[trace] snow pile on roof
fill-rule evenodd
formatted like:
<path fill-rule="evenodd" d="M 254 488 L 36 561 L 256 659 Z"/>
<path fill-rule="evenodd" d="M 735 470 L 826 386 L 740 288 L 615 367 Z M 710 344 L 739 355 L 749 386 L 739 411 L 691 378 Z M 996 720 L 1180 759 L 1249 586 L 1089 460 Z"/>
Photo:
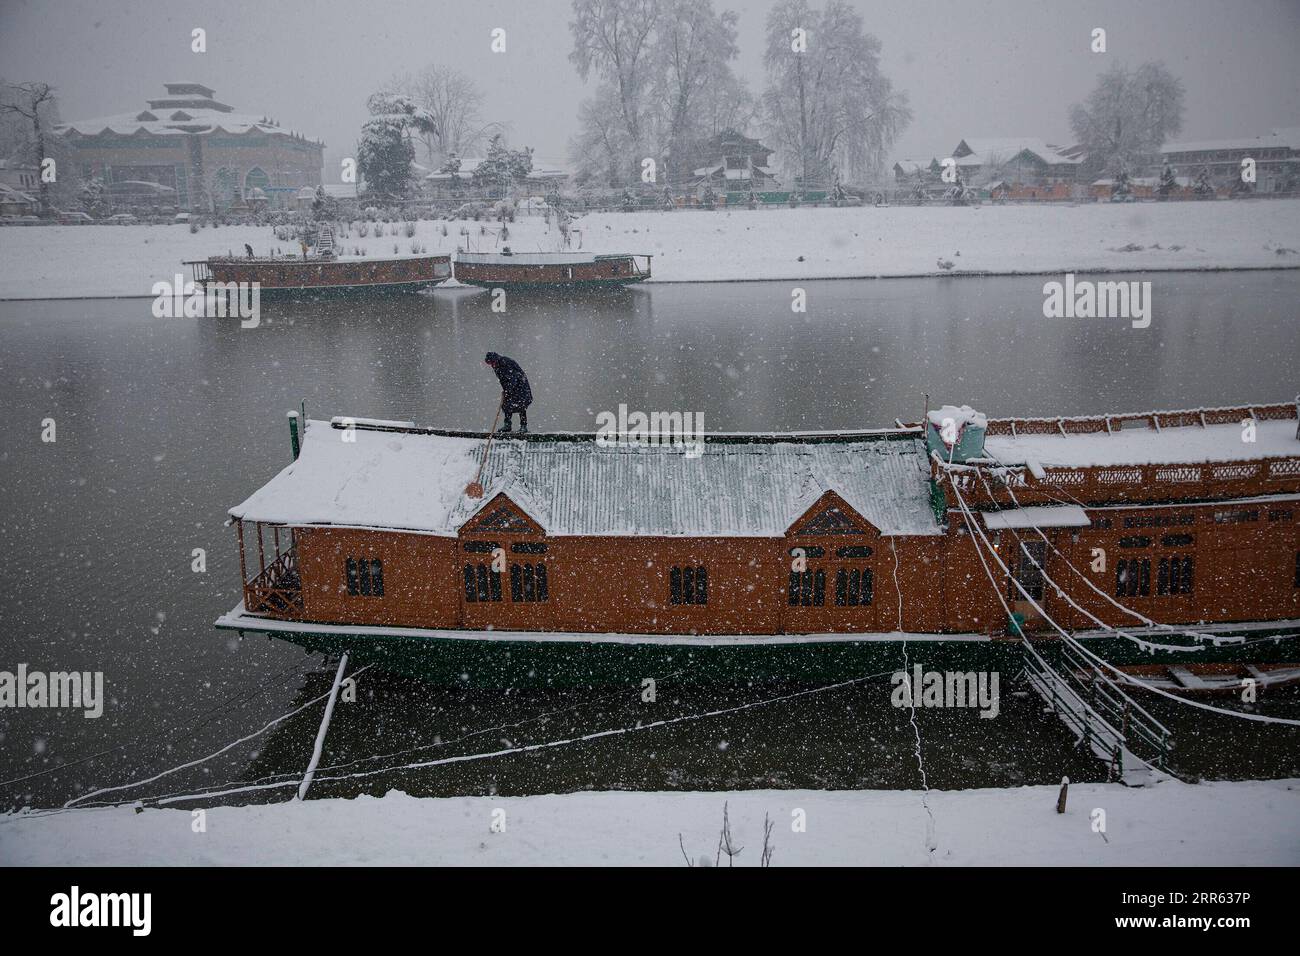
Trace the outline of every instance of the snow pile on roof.
<path fill-rule="evenodd" d="M 987 416 L 966 405 L 959 406 L 945 405 L 938 409 L 927 412 L 929 422 L 940 429 L 950 420 L 955 426 L 959 430 L 968 425 L 972 425 L 978 428 L 987 428 Z"/>
<path fill-rule="evenodd" d="M 1060 506 L 1034 506 L 987 512 L 983 514 L 985 526 L 991 530 L 1044 528 L 1057 527 L 1089 527 L 1091 523 L 1082 507 L 1075 505 L 1062 505 Z"/>
<path fill-rule="evenodd" d="M 1239 461 L 1300 456 L 1296 419 L 1256 421 L 1255 442 L 1243 441 L 1243 428 L 1236 423 L 1173 427 L 1157 430 L 1146 428 L 1117 429 L 1113 433 L 1005 435 L 988 435 L 985 439 L 985 454 L 1007 464 L 1018 464 L 1033 460 L 1047 467 L 1087 467 L 1121 465 L 1193 463 L 1220 461 Z"/>
<path fill-rule="evenodd" d="M 620 444 L 602 448 L 589 438 L 493 442 L 482 477 L 484 498 L 466 498 L 463 488 L 475 477 L 484 439 L 356 429 L 353 442 L 324 422 L 310 422 L 298 459 L 229 513 L 245 520 L 300 525 L 338 525 L 414 531 L 450 537 L 499 494 L 507 495 L 551 535 L 757 536 L 778 538 L 827 491 L 834 491 L 883 534 L 941 534 L 930 509 L 927 464 L 919 441 L 868 439 L 833 441 L 706 442 L 699 457 L 687 457 L 681 446 Z"/>

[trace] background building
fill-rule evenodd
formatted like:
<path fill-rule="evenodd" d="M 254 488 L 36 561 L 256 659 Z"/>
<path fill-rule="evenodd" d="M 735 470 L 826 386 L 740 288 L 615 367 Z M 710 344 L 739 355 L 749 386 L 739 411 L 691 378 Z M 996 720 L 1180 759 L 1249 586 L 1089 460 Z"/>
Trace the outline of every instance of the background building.
<path fill-rule="evenodd" d="M 1162 150 L 1160 163 L 1153 165 L 1157 169 L 1166 161 L 1182 175 L 1194 176 L 1205 170 L 1214 186 L 1230 188 L 1241 182 L 1242 159 L 1252 158 L 1256 164 L 1256 180 L 1254 192 L 1261 193 L 1281 192 L 1295 189 L 1296 166 L 1300 166 L 1300 127 L 1272 129 L 1265 135 L 1232 139 L 1167 143 Z"/>
<path fill-rule="evenodd" d="M 149 100 L 147 110 L 61 124 L 55 128 L 68 145 L 76 171 L 83 181 L 102 179 L 115 203 L 164 207 L 171 203 L 181 209 L 212 212 L 288 206 L 301 187 L 321 184 L 324 143 L 286 129 L 265 116 L 235 112 L 233 107 L 215 100 L 213 90 L 197 83 L 168 83 L 164 98 Z"/>

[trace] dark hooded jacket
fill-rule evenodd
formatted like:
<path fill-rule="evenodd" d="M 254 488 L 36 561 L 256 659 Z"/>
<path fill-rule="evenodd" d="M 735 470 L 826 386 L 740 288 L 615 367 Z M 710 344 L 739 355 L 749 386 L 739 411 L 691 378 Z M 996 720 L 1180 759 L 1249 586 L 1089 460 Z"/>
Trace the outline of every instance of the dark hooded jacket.
<path fill-rule="evenodd" d="M 503 407 L 508 410 L 519 410 L 529 407 L 533 399 L 529 382 L 526 375 L 520 365 L 508 357 L 492 352 L 488 352 L 485 360 L 491 365 L 500 383 L 504 396 Z"/>

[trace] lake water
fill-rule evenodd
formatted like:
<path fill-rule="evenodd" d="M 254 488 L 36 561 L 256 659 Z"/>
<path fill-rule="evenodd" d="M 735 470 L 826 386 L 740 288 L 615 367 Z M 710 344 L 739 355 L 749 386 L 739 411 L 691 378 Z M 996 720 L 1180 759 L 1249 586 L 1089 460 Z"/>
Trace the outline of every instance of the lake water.
<path fill-rule="evenodd" d="M 1300 271 L 1113 276 L 1152 281 L 1153 322 L 1141 331 L 1122 319 L 1044 319 L 1042 277 L 805 282 L 807 313 L 791 311 L 793 282 L 649 286 L 597 297 L 512 296 L 499 314 L 486 293 L 463 290 L 369 302 L 263 303 L 262 325 L 152 317 L 148 299 L 0 302 L 0 384 L 7 422 L 0 457 L 0 668 L 104 671 L 109 702 L 98 720 L 70 711 L 0 710 L 0 806 L 52 806 L 95 787 L 126 783 L 209 753 L 328 691 L 334 667 L 287 644 L 216 632 L 211 621 L 238 601 L 238 561 L 225 513 L 290 460 L 285 412 L 305 400 L 309 415 L 402 418 L 453 428 L 487 429 L 499 390 L 481 358 L 490 349 L 520 360 L 533 384 L 532 429 L 594 431 L 596 413 L 617 408 L 702 412 L 707 430 L 861 429 L 919 417 L 924 403 L 967 403 L 993 415 L 1080 414 L 1288 400 L 1300 390 Z M 668 686 L 650 706 L 634 691 L 496 692 L 438 688 L 371 671 L 361 678 L 359 702 L 338 708 L 327 742 L 315 797 L 401 789 L 420 794 L 549 792 L 591 788 L 916 787 L 920 782 L 908 713 L 888 706 L 886 682 L 781 699 L 802 689 L 768 685 L 703 690 Z M 931 787 L 1000 786 L 1096 778 L 1100 770 L 1011 675 L 1005 675 L 1003 718 L 981 722 L 974 712 L 919 711 L 923 758 Z M 111 797 L 121 799 L 297 778 L 307 765 L 322 706 L 316 704 L 214 762 Z M 1185 727 L 1184 767 L 1211 776 L 1300 774 L 1297 739 L 1233 725 L 1233 737 L 1210 721 Z M 735 713 L 535 752 L 412 770 L 383 769 L 452 755 L 488 752 L 764 700 L 776 701 Z M 282 799 L 291 788 L 242 793 L 236 799 Z M 1296 699 L 1280 694 L 1271 712 L 1296 714 Z M 54 419 L 57 441 L 41 441 L 44 419 Z M 192 571 L 195 548 L 205 552 L 206 572 Z"/>

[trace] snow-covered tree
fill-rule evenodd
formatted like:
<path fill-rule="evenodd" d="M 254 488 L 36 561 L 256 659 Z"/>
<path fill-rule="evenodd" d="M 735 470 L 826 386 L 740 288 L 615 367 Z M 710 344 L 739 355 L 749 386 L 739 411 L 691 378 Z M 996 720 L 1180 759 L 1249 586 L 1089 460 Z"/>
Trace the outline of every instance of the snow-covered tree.
<path fill-rule="evenodd" d="M 102 179 L 98 177 L 94 177 L 82 182 L 80 192 L 80 204 L 83 211 L 95 218 L 102 218 L 110 214 L 112 209 L 106 187 Z"/>
<path fill-rule="evenodd" d="M 412 167 L 416 153 L 411 135 L 428 131 L 434 127 L 435 121 L 431 114 L 404 95 L 381 91 L 368 98 L 367 107 L 371 115 L 362 128 L 362 136 L 357 148 L 357 165 L 369 192 L 392 198 L 405 198 L 412 190 Z"/>
<path fill-rule="evenodd" d="M 1201 198 L 1212 198 L 1215 193 L 1208 168 L 1203 167 L 1199 172 L 1193 188 L 1196 195 Z"/>
<path fill-rule="evenodd" d="M 1167 163 L 1165 163 L 1162 170 L 1159 181 L 1158 192 L 1159 197 L 1163 199 L 1167 198 L 1175 192 L 1177 188 L 1177 183 L 1174 169 Z"/>
<path fill-rule="evenodd" d="M 1086 101 L 1070 108 L 1070 123 L 1077 141 L 1086 147 L 1091 169 L 1101 169 L 1122 162 L 1126 164 L 1141 163 L 1145 157 L 1159 152 L 1164 143 L 1182 130 L 1184 91 L 1181 81 L 1160 62 L 1147 62 L 1133 71 L 1118 63 L 1103 73 Z"/>
<path fill-rule="evenodd" d="M 655 100 L 666 105 L 662 146 L 668 158 L 667 174 L 670 182 L 680 182 L 690 175 L 694 144 L 707 136 L 700 137 L 695 119 L 697 108 L 711 86 L 724 82 L 732 74 L 728 62 L 739 54 L 736 42 L 738 17 L 733 11 L 714 12 L 711 0 L 670 0 L 656 32 L 652 54 L 657 67 Z"/>
<path fill-rule="evenodd" d="M 584 81 L 594 72 L 608 83 L 615 102 L 628 156 L 647 155 L 644 134 L 646 98 L 651 88 L 655 59 L 653 55 L 653 34 L 666 9 L 662 0 L 573 0 L 572 7 L 574 18 L 569 24 L 574 43 L 570 58 Z"/>
<path fill-rule="evenodd" d="M 493 136 L 485 158 L 479 163 L 473 174 L 474 185 L 490 188 L 495 188 L 505 191 L 509 189 L 510 184 L 524 180 L 532 169 L 532 150 L 526 147 L 520 150 L 512 151 L 505 146 L 501 134 Z"/>
<path fill-rule="evenodd" d="M 829 0 L 822 10 L 813 9 L 806 0 L 780 0 L 767 15 L 765 62 L 768 83 L 763 97 L 763 113 L 770 144 L 779 150 L 788 167 L 805 185 L 830 182 L 833 168 L 843 169 L 850 177 L 867 177 L 879 169 L 885 156 L 912 117 L 905 94 L 896 92 L 880 68 L 880 40 L 865 31 L 862 16 L 843 0 Z"/>
<path fill-rule="evenodd" d="M 20 137 L 16 153 L 23 160 L 38 167 L 45 158 L 53 156 L 62 144 L 61 137 L 49 135 L 52 128 L 58 121 L 58 109 L 55 89 L 44 82 L 26 82 L 15 84 L 5 84 L 0 90 L 0 116 L 16 118 L 17 124 L 10 129 Z M 50 203 L 50 185 L 43 175 L 38 181 L 38 192 L 42 215 L 48 214 Z"/>

